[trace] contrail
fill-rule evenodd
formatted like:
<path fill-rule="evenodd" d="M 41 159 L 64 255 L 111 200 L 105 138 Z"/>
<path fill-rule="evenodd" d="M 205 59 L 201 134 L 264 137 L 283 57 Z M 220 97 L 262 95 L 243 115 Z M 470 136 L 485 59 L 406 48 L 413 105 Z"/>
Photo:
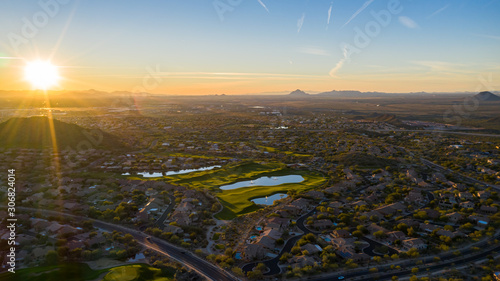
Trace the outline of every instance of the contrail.
<path fill-rule="evenodd" d="M 263 8 L 264 6 L 264 8 L 269 14 L 269 11 L 265 4 L 261 1 L 263 0 L 257 0 L 260 4 Z"/>
<path fill-rule="evenodd" d="M 360 13 L 370 5 L 374 0 L 369 0 L 365 2 L 360 9 L 355 12 L 351 17 L 341 28 L 342 28 L 348 24 Z"/>
<path fill-rule="evenodd" d="M 327 26 L 326 28 L 328 29 L 328 26 L 330 22 L 332 9 L 333 5 L 333 2 L 332 2 L 328 11 Z"/>
<path fill-rule="evenodd" d="M 298 34 L 300 32 L 302 27 L 304 23 L 305 17 L 305 13 L 303 13 L 301 17 L 301 18 L 298 19 L 297 25 L 298 31 L 297 30 Z"/>

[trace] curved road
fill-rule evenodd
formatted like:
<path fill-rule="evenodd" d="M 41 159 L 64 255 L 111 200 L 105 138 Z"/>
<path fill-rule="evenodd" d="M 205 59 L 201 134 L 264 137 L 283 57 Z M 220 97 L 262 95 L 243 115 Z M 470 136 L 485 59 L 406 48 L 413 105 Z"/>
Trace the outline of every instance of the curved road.
<path fill-rule="evenodd" d="M 189 268 L 210 280 L 220 281 L 232 281 L 237 279 L 225 271 L 202 259 L 189 253 L 187 250 L 180 248 L 165 241 L 154 237 L 148 238 L 150 236 L 140 231 L 139 231 L 126 227 L 90 218 L 73 215 L 60 212 L 26 207 L 17 207 L 17 209 L 26 211 L 37 212 L 48 215 L 52 215 L 69 217 L 80 220 L 91 220 L 96 227 L 109 231 L 113 231 L 114 230 L 130 234 L 142 245 L 166 255 Z"/>

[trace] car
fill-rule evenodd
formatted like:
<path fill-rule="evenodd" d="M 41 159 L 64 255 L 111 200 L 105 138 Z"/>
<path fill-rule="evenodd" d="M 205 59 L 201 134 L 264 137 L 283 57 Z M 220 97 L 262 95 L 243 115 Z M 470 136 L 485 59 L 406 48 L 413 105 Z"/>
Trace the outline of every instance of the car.
<path fill-rule="evenodd" d="M 340 276 L 339 275 L 338 280 L 342 280 L 346 277 L 343 276 Z"/>
<path fill-rule="evenodd" d="M 146 241 L 150 243 L 151 243 L 151 237 L 149 236 L 145 238 Z"/>

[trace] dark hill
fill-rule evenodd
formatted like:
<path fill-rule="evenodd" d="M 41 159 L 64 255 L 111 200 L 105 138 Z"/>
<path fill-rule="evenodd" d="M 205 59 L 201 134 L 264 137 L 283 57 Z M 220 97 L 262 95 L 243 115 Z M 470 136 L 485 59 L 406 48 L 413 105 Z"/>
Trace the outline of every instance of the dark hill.
<path fill-rule="evenodd" d="M 41 116 L 36 117 L 20 118 L 12 118 L 0 124 L 0 147 L 34 148 L 39 149 L 53 146 L 51 130 L 51 122 L 53 122 L 53 128 L 58 149 L 60 151 L 70 148 L 74 150 L 82 150 L 90 148 L 108 149 L 112 150 L 124 148 L 124 146 L 117 137 L 108 133 L 95 129 L 86 129 L 77 125 L 67 123 Z"/>
<path fill-rule="evenodd" d="M 473 97 L 480 101 L 500 101 L 500 96 L 498 96 L 492 93 L 487 91 L 482 91 Z"/>
<path fill-rule="evenodd" d="M 298 89 L 294 91 L 289 94 L 289 96 L 300 97 L 310 96 L 309 94 L 299 89 Z"/>

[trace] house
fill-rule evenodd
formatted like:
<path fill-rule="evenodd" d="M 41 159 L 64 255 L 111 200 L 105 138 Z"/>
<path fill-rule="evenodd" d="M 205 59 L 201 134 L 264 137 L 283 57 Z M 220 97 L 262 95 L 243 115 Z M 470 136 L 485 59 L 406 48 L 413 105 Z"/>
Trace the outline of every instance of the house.
<path fill-rule="evenodd" d="M 459 203 L 459 206 L 462 208 L 474 208 L 475 204 L 474 203 L 470 201 L 465 201 L 467 202 L 463 202 Z"/>
<path fill-rule="evenodd" d="M 443 236 L 448 237 L 453 239 L 456 235 L 453 232 L 446 230 L 441 229 L 436 232 L 436 235 L 437 233 L 438 237 Z"/>
<path fill-rule="evenodd" d="M 289 226 L 290 220 L 291 219 L 287 218 L 271 217 L 273 218 L 269 219 L 266 225 L 266 228 L 271 229 L 280 230 L 284 230 Z"/>
<path fill-rule="evenodd" d="M 408 225 L 406 226 L 411 227 L 415 228 L 419 227 L 420 223 L 420 222 L 417 221 L 412 219 L 404 219 L 397 221 L 398 224 L 402 223 Z"/>
<path fill-rule="evenodd" d="M 338 255 L 344 259 L 351 259 L 355 262 L 361 262 L 365 261 L 370 260 L 370 256 L 366 255 L 368 254 L 360 253 L 361 254 L 356 253 L 353 249 L 347 248 L 338 248 L 336 252 Z"/>
<path fill-rule="evenodd" d="M 414 238 L 405 240 L 402 241 L 403 249 L 407 251 L 411 249 L 412 248 L 414 248 L 418 250 L 423 250 L 427 248 L 427 245 L 424 240 L 423 240 L 419 238 Z"/>
<path fill-rule="evenodd" d="M 424 196 L 422 195 L 420 191 L 410 191 L 408 195 L 404 198 L 405 202 L 407 202 L 411 204 L 416 204 L 420 205 L 424 204 L 425 200 Z"/>
<path fill-rule="evenodd" d="M 312 226 L 315 228 L 319 229 L 323 229 L 328 228 L 333 226 L 333 224 L 331 220 L 327 219 L 322 219 L 314 221 Z"/>
<path fill-rule="evenodd" d="M 170 232 L 177 235 L 180 234 L 182 234 L 184 232 L 182 228 L 174 225 L 172 225 L 168 224 L 170 225 L 165 225 L 163 229 L 164 232 Z"/>
<path fill-rule="evenodd" d="M 447 214 L 446 216 L 450 222 L 456 223 L 463 219 L 463 216 L 460 214 L 456 212 L 452 212 L 454 213 Z"/>
<path fill-rule="evenodd" d="M 440 227 L 436 225 L 424 223 L 421 223 L 419 227 L 422 230 L 430 233 L 431 232 L 432 232 L 437 229 L 440 229 Z"/>
<path fill-rule="evenodd" d="M 480 208 L 480 212 L 484 214 L 493 214 L 497 213 L 498 209 L 497 207 L 491 206 L 486 206 L 482 205 Z"/>
<path fill-rule="evenodd" d="M 283 234 L 282 232 L 274 229 L 268 229 L 261 234 L 264 236 L 268 236 L 273 239 L 276 240 L 280 238 Z"/>
<path fill-rule="evenodd" d="M 288 259 L 287 263 L 293 267 L 291 268 L 302 268 L 306 266 L 313 266 L 315 263 L 315 261 L 313 257 L 309 256 L 295 256 L 289 259 Z"/>
<path fill-rule="evenodd" d="M 393 243 L 397 240 L 401 240 L 401 241 L 405 239 L 406 237 L 406 235 L 401 231 L 395 231 L 387 233 L 387 239 L 392 243 Z"/>
<path fill-rule="evenodd" d="M 301 249 L 302 251 L 307 250 L 311 256 L 312 255 L 322 251 L 322 248 L 318 245 L 314 245 L 310 243 L 307 244 L 302 246 Z"/>
<path fill-rule="evenodd" d="M 459 196 L 460 199 L 464 201 L 473 200 L 474 198 L 474 197 L 470 192 L 464 191 L 465 192 L 460 192 L 458 196 Z"/>
<path fill-rule="evenodd" d="M 331 232 L 332 237 L 337 238 L 349 238 L 351 237 L 351 233 L 350 232 L 346 230 L 341 229 L 339 230 L 335 230 Z"/>
<path fill-rule="evenodd" d="M 246 244 L 243 249 L 243 254 L 246 258 L 250 260 L 259 259 L 263 258 L 265 255 L 265 251 L 263 247 L 259 244 Z"/>
<path fill-rule="evenodd" d="M 57 233 L 58 230 L 64 226 L 62 225 L 57 222 L 52 222 L 46 229 L 49 234 L 53 234 Z"/>
<path fill-rule="evenodd" d="M 304 198 L 300 198 L 290 203 L 290 205 L 291 205 L 298 208 L 303 211 L 308 209 L 311 206 L 310 201 Z"/>
<path fill-rule="evenodd" d="M 477 197 L 481 199 L 487 199 L 491 196 L 490 192 L 486 191 L 481 191 L 477 192 Z"/>
<path fill-rule="evenodd" d="M 424 211 L 430 219 L 436 219 L 440 217 L 441 215 L 442 214 L 438 211 L 433 209 L 426 208 L 428 209 L 424 209 L 421 211 Z"/>
<path fill-rule="evenodd" d="M 260 245 L 264 248 L 270 249 L 271 250 L 275 248 L 275 244 L 276 240 L 267 235 L 261 235 L 256 238 L 255 243 L 256 244 Z"/>
<path fill-rule="evenodd" d="M 489 225 L 490 221 L 491 220 L 487 217 L 478 215 L 472 215 L 468 217 L 468 219 L 474 222 L 480 227 L 485 227 Z"/>
<path fill-rule="evenodd" d="M 355 240 L 354 238 L 334 238 L 329 242 L 333 243 L 331 244 L 337 248 L 345 247 L 343 248 L 350 248 L 354 249 L 355 248 L 354 244 Z"/>
<path fill-rule="evenodd" d="M 372 234 L 378 231 L 381 231 L 385 233 L 388 233 L 389 231 L 383 227 L 378 225 L 374 223 L 373 223 L 367 227 L 367 230 Z"/>
<path fill-rule="evenodd" d="M 281 216 L 286 217 L 291 217 L 299 215 L 301 212 L 303 210 L 293 205 L 285 205 L 287 206 L 283 206 L 280 210 L 277 211 Z"/>

